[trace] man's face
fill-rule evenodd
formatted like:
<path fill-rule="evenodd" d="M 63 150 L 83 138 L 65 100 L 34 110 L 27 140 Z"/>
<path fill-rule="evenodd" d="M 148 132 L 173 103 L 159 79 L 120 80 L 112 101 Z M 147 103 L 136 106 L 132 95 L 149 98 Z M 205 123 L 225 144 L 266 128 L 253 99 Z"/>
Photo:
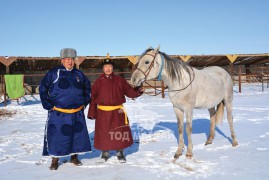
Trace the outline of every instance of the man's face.
<path fill-rule="evenodd" d="M 103 67 L 103 71 L 106 75 L 110 75 L 113 71 L 113 65 L 109 64 L 105 64 Z"/>
<path fill-rule="evenodd" d="M 71 70 L 74 66 L 74 59 L 70 58 L 65 58 L 61 60 L 61 61 L 63 65 L 66 69 Z"/>

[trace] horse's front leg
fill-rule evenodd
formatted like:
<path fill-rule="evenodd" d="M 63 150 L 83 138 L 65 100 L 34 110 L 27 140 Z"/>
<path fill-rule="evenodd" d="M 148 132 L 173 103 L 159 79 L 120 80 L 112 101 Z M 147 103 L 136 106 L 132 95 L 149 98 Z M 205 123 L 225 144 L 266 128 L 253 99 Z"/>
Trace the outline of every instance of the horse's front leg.
<path fill-rule="evenodd" d="M 192 139 L 192 125 L 193 113 L 192 109 L 190 110 L 189 110 L 185 112 L 186 114 L 186 131 L 188 140 L 188 144 L 187 149 L 186 157 L 191 158 L 192 158 L 193 154 L 192 152 L 193 148 Z"/>
<path fill-rule="evenodd" d="M 174 108 L 174 112 L 175 112 L 178 124 L 178 131 L 179 137 L 178 148 L 176 152 L 175 153 L 174 158 L 177 159 L 182 155 L 182 152 L 184 145 L 183 131 L 184 131 L 183 123 L 184 117 L 184 112 L 181 110 L 175 107 Z"/>

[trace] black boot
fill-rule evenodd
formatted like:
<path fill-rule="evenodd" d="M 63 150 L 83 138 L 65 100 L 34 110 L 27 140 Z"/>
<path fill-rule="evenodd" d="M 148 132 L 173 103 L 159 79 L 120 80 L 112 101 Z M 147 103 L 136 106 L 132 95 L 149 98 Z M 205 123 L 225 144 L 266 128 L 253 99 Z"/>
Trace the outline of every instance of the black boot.
<path fill-rule="evenodd" d="M 106 162 L 109 158 L 109 152 L 107 151 L 102 151 L 102 155 L 101 155 L 100 159 L 98 159 L 96 163 L 102 163 Z"/>
<path fill-rule="evenodd" d="M 125 163 L 126 161 L 126 159 L 124 155 L 123 150 L 120 150 L 116 152 L 117 157 L 120 163 Z"/>
<path fill-rule="evenodd" d="M 82 164 L 80 160 L 78 158 L 77 154 L 73 154 L 75 155 L 71 155 L 71 157 L 70 162 L 77 166 L 81 166 Z"/>
<path fill-rule="evenodd" d="M 102 155 L 101 158 L 105 159 L 106 162 L 109 158 L 109 152 L 107 151 L 102 151 Z"/>
<path fill-rule="evenodd" d="M 58 164 L 59 158 L 54 158 L 53 156 L 50 168 L 50 170 L 57 170 L 59 165 Z"/>

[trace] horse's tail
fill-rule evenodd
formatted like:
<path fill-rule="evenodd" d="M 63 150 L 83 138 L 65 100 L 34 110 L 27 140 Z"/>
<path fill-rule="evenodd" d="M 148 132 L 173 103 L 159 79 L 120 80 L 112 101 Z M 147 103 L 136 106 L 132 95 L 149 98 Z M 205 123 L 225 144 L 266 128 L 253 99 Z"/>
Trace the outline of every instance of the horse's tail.
<path fill-rule="evenodd" d="M 224 102 L 222 101 L 217 105 L 216 116 L 216 125 L 219 125 L 221 122 L 222 124 L 224 112 Z"/>

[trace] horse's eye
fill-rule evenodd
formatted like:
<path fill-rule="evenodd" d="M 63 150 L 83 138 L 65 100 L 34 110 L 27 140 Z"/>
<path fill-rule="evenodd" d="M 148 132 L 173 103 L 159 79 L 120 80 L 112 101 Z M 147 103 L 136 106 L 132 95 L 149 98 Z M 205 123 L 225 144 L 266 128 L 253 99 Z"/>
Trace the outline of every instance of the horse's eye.
<path fill-rule="evenodd" d="M 149 64 L 149 61 L 146 61 L 145 64 Z"/>

